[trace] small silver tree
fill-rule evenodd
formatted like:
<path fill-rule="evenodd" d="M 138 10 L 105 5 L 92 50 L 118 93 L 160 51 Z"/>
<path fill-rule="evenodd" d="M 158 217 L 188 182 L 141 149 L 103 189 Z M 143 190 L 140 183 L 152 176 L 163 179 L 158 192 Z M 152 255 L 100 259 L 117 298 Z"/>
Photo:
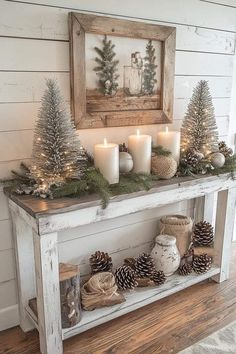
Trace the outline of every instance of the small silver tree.
<path fill-rule="evenodd" d="M 214 109 L 207 81 L 201 80 L 197 85 L 194 90 L 189 104 L 187 110 L 182 126 L 181 131 L 181 151 L 183 155 L 190 150 L 195 150 L 202 153 L 205 156 L 213 152 L 218 151 L 218 134 L 216 122 L 214 113 Z"/>
<path fill-rule="evenodd" d="M 53 184 L 60 184 L 71 178 L 80 178 L 84 173 L 86 162 L 86 155 L 84 150 L 81 146 L 73 123 L 69 112 L 66 107 L 57 84 L 54 80 L 50 79 L 46 82 L 47 88 L 42 99 L 42 105 L 38 115 L 38 119 L 36 123 L 33 146 L 33 151 L 31 173 L 37 182 L 38 183 L 47 183 L 49 186 Z"/>

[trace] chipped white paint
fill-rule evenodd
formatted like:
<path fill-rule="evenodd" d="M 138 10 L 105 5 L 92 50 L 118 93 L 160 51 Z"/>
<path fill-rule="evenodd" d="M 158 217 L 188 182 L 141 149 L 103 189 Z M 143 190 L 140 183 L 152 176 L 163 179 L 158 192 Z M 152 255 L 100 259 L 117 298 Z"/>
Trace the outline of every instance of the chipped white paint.
<path fill-rule="evenodd" d="M 77 227 L 83 225 L 92 223 L 138 212 L 146 209 L 150 209 L 178 202 L 203 196 L 207 194 L 233 187 L 236 183 L 227 175 L 223 175 L 220 177 L 208 177 L 200 179 L 194 179 L 190 182 L 183 182 L 178 183 L 178 178 L 174 184 L 173 180 L 162 187 L 154 188 L 147 192 L 140 192 L 113 198 L 105 210 L 102 209 L 98 202 L 85 204 L 84 207 L 76 210 L 71 210 L 74 208 L 67 208 L 65 218 L 65 213 L 55 214 L 50 213 L 39 215 L 37 217 L 38 226 L 40 234 L 44 234 L 62 230 L 64 229 Z"/>
<path fill-rule="evenodd" d="M 213 267 L 208 273 L 197 275 L 193 273 L 188 276 L 182 277 L 184 276 L 174 275 L 170 276 L 167 280 L 166 283 L 159 287 L 141 288 L 134 291 L 128 292 L 125 294 L 126 300 L 124 303 L 110 307 L 98 309 L 93 311 L 88 311 L 84 312 L 81 322 L 77 325 L 72 328 L 67 329 L 63 329 L 63 339 L 66 339 L 84 331 L 130 312 L 156 301 L 173 294 L 195 284 L 211 277 L 219 273 L 219 268 Z"/>
<path fill-rule="evenodd" d="M 20 308 L 22 328 L 27 329 L 25 316 L 28 315 L 32 323 L 38 326 L 40 337 L 40 345 L 42 354 L 62 354 L 62 340 L 124 314 L 164 297 L 174 293 L 210 277 L 215 276 L 215 281 L 222 281 L 228 279 L 230 244 L 232 238 L 236 190 L 236 182 L 226 175 L 218 177 L 214 176 L 191 180 L 182 180 L 178 183 L 166 182 L 154 188 L 148 192 L 141 192 L 114 198 L 106 210 L 102 210 L 97 201 L 80 203 L 56 211 L 52 209 L 45 213 L 37 213 L 31 216 L 14 202 L 10 200 L 10 205 L 13 215 L 13 222 L 15 226 L 15 236 L 18 241 L 17 246 L 19 282 L 21 291 L 21 301 Z M 141 211 L 164 206 L 179 201 L 206 196 L 207 209 L 211 207 L 209 203 L 213 200 L 208 194 L 219 193 L 218 199 L 215 246 L 217 267 L 213 267 L 209 273 L 198 275 L 192 274 L 187 277 L 181 277 L 177 275 L 170 277 L 166 284 L 158 288 L 150 288 L 127 294 L 127 301 L 123 304 L 90 312 L 83 313 L 82 321 L 73 328 L 62 330 L 61 325 L 59 284 L 58 259 L 58 231 L 73 231 L 73 228 L 103 220 L 115 219 L 119 216 L 123 216 Z M 32 278 L 30 284 L 26 284 L 26 278 L 23 272 L 27 258 L 32 268 L 32 260 L 28 255 L 24 261 L 24 245 L 28 251 L 30 246 L 25 243 L 34 227 L 33 236 L 34 244 L 38 316 L 38 322 L 28 308 L 27 302 L 32 295 L 30 292 L 32 288 Z M 29 225 L 24 230 L 28 236 L 20 242 L 22 238 L 22 224 Z M 150 247 L 150 241 L 145 245 Z M 67 240 L 64 234 L 64 242 Z"/>
<path fill-rule="evenodd" d="M 62 344 L 61 311 L 60 306 L 59 272 L 57 241 L 57 233 L 52 233 L 45 236 L 40 236 L 34 232 L 33 235 L 34 243 L 35 265 L 36 284 L 37 292 L 38 330 L 39 328 L 40 344 L 40 349 L 42 354 L 62 354 L 63 351 Z"/>
<path fill-rule="evenodd" d="M 19 302 L 20 324 L 21 328 L 25 331 L 27 331 L 33 328 L 32 324 L 29 320 L 27 315 L 25 311 L 25 306 L 27 306 L 29 298 L 35 297 L 35 285 L 34 268 L 33 249 L 32 230 L 24 219 L 20 217 L 20 215 L 11 210 L 11 214 L 13 222 L 13 231 L 15 247 L 15 252 L 17 267 L 17 274 L 19 297 Z"/>

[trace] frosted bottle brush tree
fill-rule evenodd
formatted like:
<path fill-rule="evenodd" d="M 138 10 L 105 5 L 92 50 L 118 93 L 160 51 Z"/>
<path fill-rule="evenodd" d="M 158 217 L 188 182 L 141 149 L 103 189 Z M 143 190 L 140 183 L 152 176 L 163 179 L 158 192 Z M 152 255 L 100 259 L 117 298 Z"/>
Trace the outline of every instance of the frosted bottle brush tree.
<path fill-rule="evenodd" d="M 42 99 L 42 105 L 39 112 L 34 135 L 32 163 L 31 174 L 38 184 L 46 184 L 49 188 L 53 184 L 62 184 L 68 179 L 79 179 L 84 175 L 86 164 L 86 154 L 80 143 L 73 123 L 69 112 L 66 107 L 57 84 L 54 80 L 49 79 L 46 83 L 47 87 Z"/>
<path fill-rule="evenodd" d="M 183 156 L 189 151 L 196 151 L 201 153 L 205 156 L 209 155 L 210 153 L 218 151 L 218 134 L 216 122 L 215 120 L 214 109 L 207 81 L 201 80 L 197 85 L 194 90 L 189 104 L 187 110 L 183 123 L 181 130 L 181 151 Z"/>
<path fill-rule="evenodd" d="M 114 50 L 115 46 L 110 39 L 109 41 L 105 34 L 103 41 L 102 40 L 103 45 L 102 49 L 95 47 L 95 50 L 99 56 L 95 58 L 95 62 L 99 65 L 94 68 L 94 70 L 97 74 L 99 78 L 99 82 L 98 80 L 100 90 L 104 95 L 111 96 L 115 95 L 118 89 L 118 84 L 117 80 L 119 76 L 117 73 L 118 70 L 117 67 L 119 60 L 115 60 L 116 54 Z"/>

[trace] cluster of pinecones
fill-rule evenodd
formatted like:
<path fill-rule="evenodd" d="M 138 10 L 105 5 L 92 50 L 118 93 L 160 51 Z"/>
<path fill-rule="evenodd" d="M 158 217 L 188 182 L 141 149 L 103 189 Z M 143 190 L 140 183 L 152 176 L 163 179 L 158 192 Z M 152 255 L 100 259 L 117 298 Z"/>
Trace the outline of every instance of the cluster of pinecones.
<path fill-rule="evenodd" d="M 198 274 L 205 273 L 210 270 L 212 263 L 212 259 L 209 255 L 205 254 L 204 254 L 197 256 L 193 256 L 193 261 L 189 263 L 185 257 L 185 256 L 182 258 L 181 263 L 179 267 L 178 272 L 179 274 L 185 276 L 191 274 L 192 270 L 193 271 Z"/>
<path fill-rule="evenodd" d="M 187 151 L 185 155 L 182 157 L 181 162 L 184 165 L 192 167 L 196 167 L 197 163 L 198 165 L 199 160 L 199 156 L 194 150 L 190 150 L 188 151 Z"/>
<path fill-rule="evenodd" d="M 208 271 L 211 267 L 212 262 L 212 258 L 206 254 L 203 254 L 198 256 L 194 256 L 194 250 L 192 247 L 187 254 L 185 254 L 181 261 L 180 267 L 179 267 L 178 271 L 180 275 L 186 275 L 191 274 L 192 270 L 197 273 L 204 273 Z M 192 242 L 193 240 L 193 246 L 212 246 L 214 239 L 214 232 L 213 228 L 211 224 L 205 221 L 202 221 L 194 225 Z"/>
<path fill-rule="evenodd" d="M 153 259 L 149 254 L 143 253 L 136 259 L 130 258 L 129 262 L 117 268 L 115 272 L 115 277 L 118 288 L 122 290 L 134 289 L 138 285 L 137 280 L 139 278 L 150 278 L 156 285 L 160 285 L 164 283 L 166 279 L 165 274 L 161 271 L 156 271 L 154 265 Z M 112 260 L 108 253 L 97 251 L 91 255 L 89 260 L 92 274 L 100 272 L 106 272 L 112 271 Z"/>
<path fill-rule="evenodd" d="M 123 290 L 132 289 L 138 285 L 137 278 L 148 278 L 153 281 L 155 285 L 160 285 L 164 283 L 166 279 L 165 274 L 161 271 L 156 271 L 154 265 L 153 259 L 149 254 L 143 253 L 136 259 L 132 261 L 131 259 L 128 266 L 127 261 L 126 264 L 118 268 L 115 273 L 116 282 L 119 289 Z M 132 277 L 130 276 L 132 273 Z"/>
<path fill-rule="evenodd" d="M 233 155 L 233 150 L 227 146 L 227 145 L 224 141 L 220 141 L 218 144 L 219 150 L 219 152 L 223 154 L 225 157 L 226 158 L 227 158 Z"/>

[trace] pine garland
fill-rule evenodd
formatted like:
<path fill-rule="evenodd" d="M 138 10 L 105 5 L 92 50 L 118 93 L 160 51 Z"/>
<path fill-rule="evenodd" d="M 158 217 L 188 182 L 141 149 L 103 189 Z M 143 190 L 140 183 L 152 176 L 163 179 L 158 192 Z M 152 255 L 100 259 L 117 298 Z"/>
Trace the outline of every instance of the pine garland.
<path fill-rule="evenodd" d="M 152 148 L 152 152 L 156 154 L 156 155 L 169 156 L 171 155 L 171 152 L 167 149 L 162 146 L 163 145 L 159 145 L 157 146 L 153 146 Z"/>

